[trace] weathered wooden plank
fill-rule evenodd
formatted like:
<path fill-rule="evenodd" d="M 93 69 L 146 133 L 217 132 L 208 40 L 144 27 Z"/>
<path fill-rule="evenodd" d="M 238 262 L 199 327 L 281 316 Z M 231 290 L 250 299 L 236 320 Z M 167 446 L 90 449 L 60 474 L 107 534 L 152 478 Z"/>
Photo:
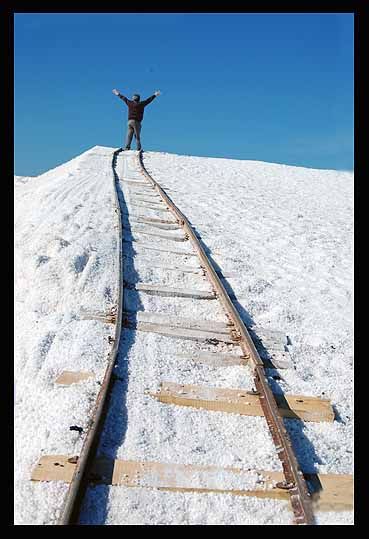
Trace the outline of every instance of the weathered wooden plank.
<path fill-rule="evenodd" d="M 139 191 L 135 190 L 136 191 L 130 190 L 126 191 L 126 197 L 130 199 L 131 200 L 135 200 L 137 196 L 138 197 L 142 196 L 143 197 L 156 197 L 156 201 L 158 196 L 155 191 L 151 188 L 146 188 L 142 187 Z"/>
<path fill-rule="evenodd" d="M 187 241 L 187 239 L 184 235 L 172 234 L 166 234 L 154 232 L 152 232 L 134 227 L 132 227 L 130 232 L 134 236 L 135 234 L 139 234 L 152 236 L 160 238 L 167 240 L 179 242 L 183 242 Z"/>
<path fill-rule="evenodd" d="M 162 269 L 168 271 L 175 271 L 184 273 L 188 273 L 201 274 L 202 272 L 202 268 L 200 267 L 192 266 L 194 267 L 188 266 L 169 266 L 157 264 L 150 264 L 150 266 L 144 266 L 139 265 L 139 268 L 145 267 L 148 269 Z"/>
<path fill-rule="evenodd" d="M 160 196 L 155 189 L 155 188 L 150 185 L 144 184 L 142 183 L 138 184 L 138 182 L 133 182 L 134 184 L 139 185 L 138 190 L 139 191 L 129 191 L 133 194 L 144 194 L 148 193 L 153 194 L 161 198 Z M 134 189 L 134 187 L 133 186 L 128 184 L 126 187 L 128 188 L 126 189 Z M 166 188 L 170 190 L 172 189 L 168 188 Z"/>
<path fill-rule="evenodd" d="M 306 480 L 310 491 L 312 495 L 313 502 L 315 506 L 315 510 L 328 511 L 344 511 L 353 509 L 353 476 L 350 474 L 304 474 Z"/>
<path fill-rule="evenodd" d="M 224 322 L 205 320 L 196 320 L 175 315 L 169 315 L 158 313 L 139 311 L 136 313 L 125 313 L 126 317 L 137 320 L 139 322 L 147 322 L 156 326 L 145 328 L 139 326 L 137 329 L 145 331 L 151 331 L 162 334 L 166 334 L 161 331 L 166 331 L 159 325 L 163 325 L 172 328 L 195 329 L 202 330 L 209 333 L 223 334 L 229 337 L 231 328 Z M 273 358 L 268 355 L 268 359 L 264 361 L 266 368 L 283 369 L 291 368 L 293 365 L 291 361 L 285 361 Z M 210 353 L 208 358 L 206 353 L 199 352 L 193 356 L 187 355 L 188 359 L 202 363 L 213 364 L 216 366 L 214 354 Z M 217 366 L 222 366 L 234 364 L 245 364 L 244 360 L 237 359 L 237 355 L 230 359 L 231 363 L 223 362 L 221 360 Z M 213 336 L 219 340 L 223 340 L 218 337 Z M 170 336 L 176 336 L 171 332 Z M 204 340 L 202 338 L 193 340 Z M 222 342 L 229 342 L 228 339 Z M 264 328 L 258 328 L 261 330 Z"/>
<path fill-rule="evenodd" d="M 147 226 L 151 228 L 165 230 L 181 230 L 181 227 L 174 223 L 167 224 L 165 223 L 155 223 L 147 222 L 144 220 L 135 220 L 131 219 L 129 223 L 128 223 L 130 227 L 132 223 L 135 224 L 141 224 Z"/>
<path fill-rule="evenodd" d="M 196 328 L 208 331 L 212 331 L 216 328 L 217 333 L 221 332 L 229 334 L 230 329 L 226 323 L 207 321 L 198 321 L 191 319 L 165 315 L 158 313 L 149 313 L 140 311 L 137 318 L 139 320 L 157 324 L 164 324 L 171 327 Z M 292 366 L 292 362 L 275 359 L 266 352 L 265 353 L 269 361 L 268 366 L 272 368 L 288 368 Z M 284 351 L 284 346 L 283 341 L 279 342 L 271 340 L 268 347 L 274 350 L 280 350 L 282 356 L 288 358 L 287 354 Z M 283 332 L 279 332 L 258 327 L 258 331 L 263 332 L 264 330 L 268 336 L 268 332 L 280 335 L 284 338 L 284 342 L 287 342 L 287 338 Z"/>
<path fill-rule="evenodd" d="M 223 468 L 212 466 L 199 466 L 187 464 L 165 463 L 158 462 L 99 459 L 94 463 L 89 480 L 94 483 L 130 487 L 153 488 L 167 491 L 228 494 L 242 496 L 288 500 L 289 492 L 279 486 L 285 480 L 282 472 L 254 470 L 246 470 L 231 467 Z M 353 506 L 353 476 L 346 474 L 304 474 L 317 509 L 335 511 L 351 510 Z M 66 483 L 71 482 L 78 457 L 70 457 L 63 455 L 43 455 L 32 472 L 31 481 L 62 481 Z"/>
<path fill-rule="evenodd" d="M 132 216 L 137 218 L 140 222 L 152 224 L 161 224 L 174 225 L 179 228 L 182 229 L 182 227 L 179 227 L 178 223 L 176 221 L 172 220 L 163 219 L 151 217 L 141 216 L 136 216 Z"/>
<path fill-rule="evenodd" d="M 146 322 L 165 325 L 169 327 L 177 327 L 182 328 L 203 330 L 209 332 L 222 333 L 228 335 L 229 333 L 229 328 L 225 322 L 208 320 L 196 320 L 184 317 L 179 317 L 176 315 L 169 315 L 160 313 L 145 311 L 139 311 L 135 312 L 124 312 L 122 315 L 133 318 L 140 322 Z"/>
<path fill-rule="evenodd" d="M 131 191 L 130 194 L 135 195 L 141 196 L 144 195 L 145 197 L 149 197 L 156 200 L 161 199 L 160 195 L 158 194 L 153 190 L 151 190 L 153 192 L 150 192 L 150 190 L 140 190 L 142 191 Z"/>
<path fill-rule="evenodd" d="M 76 465 L 78 457 L 59 455 L 42 455 L 32 471 L 31 478 L 32 481 L 62 481 L 68 483 L 70 483 L 72 479 Z"/>
<path fill-rule="evenodd" d="M 129 205 L 133 207 L 138 207 L 151 210 L 158 212 L 169 212 L 168 208 L 156 207 L 144 204 L 140 204 L 132 202 Z"/>
<path fill-rule="evenodd" d="M 173 254 L 187 256 L 191 256 L 195 257 L 198 256 L 194 253 L 184 251 L 180 250 L 163 248 L 164 247 L 152 247 L 152 245 L 150 245 L 143 243 L 139 241 L 136 241 L 134 247 L 135 251 L 137 249 L 143 249 L 162 252 L 167 252 Z"/>
<path fill-rule="evenodd" d="M 214 367 L 228 367 L 238 365 L 247 365 L 248 361 L 246 357 L 240 355 L 212 352 L 207 352 L 199 351 L 195 353 L 176 353 L 175 356 L 176 357 L 183 360 L 190 360 L 199 363 L 210 365 Z"/>
<path fill-rule="evenodd" d="M 136 181 L 138 182 L 141 180 L 135 180 L 134 183 L 126 185 L 125 186 L 129 193 L 133 193 L 134 191 L 132 190 L 136 189 L 136 192 L 141 194 L 142 193 L 156 193 L 156 191 L 154 187 L 145 183 L 136 183 Z M 133 186 L 137 185 L 137 187 Z M 128 182 L 123 182 L 126 183 Z"/>
<path fill-rule="evenodd" d="M 147 182 L 138 181 L 138 180 L 120 179 L 119 181 L 124 183 L 137 185 L 149 187 L 151 189 L 153 189 L 151 185 Z"/>
<path fill-rule="evenodd" d="M 149 394 L 163 403 L 202 408 L 211 411 L 219 411 L 251 416 L 264 416 L 259 395 L 240 389 L 228 389 L 194 385 L 183 385 L 170 382 L 162 382 L 159 392 Z M 282 417 L 315 422 L 325 421 L 330 422 L 334 420 L 334 413 L 330 400 L 307 396 L 282 395 L 274 394 Z"/>
<path fill-rule="evenodd" d="M 217 299 L 213 292 L 197 290 L 193 289 L 185 289 L 173 288 L 161 285 L 157 285 L 144 283 L 137 283 L 134 288 L 138 291 L 144 292 L 152 295 L 156 295 L 164 297 L 178 297 L 200 299 Z"/>
<path fill-rule="evenodd" d="M 162 207 L 168 208 L 167 207 L 161 200 L 155 200 L 147 198 L 144 198 L 136 196 L 133 201 L 137 201 L 155 205 L 159 205 Z"/>
<path fill-rule="evenodd" d="M 145 322 L 138 322 L 130 326 L 133 327 L 139 331 L 154 333 L 169 337 L 186 340 L 191 340 L 193 341 L 215 343 L 220 342 L 236 344 L 232 337 L 223 333 L 208 332 L 198 329 L 192 329 L 176 327 L 171 327 L 161 324 L 157 324 Z"/>
<path fill-rule="evenodd" d="M 139 311 L 136 313 L 126 313 L 127 315 L 136 316 L 137 320 L 153 323 L 164 324 L 173 327 L 191 328 L 196 329 L 194 328 L 210 331 L 215 331 L 218 333 L 224 333 L 228 334 L 230 330 L 230 326 L 226 322 L 211 320 L 199 320 L 183 317 L 176 315 L 171 315 L 160 313 L 144 311 Z M 259 332 L 272 332 L 272 330 L 265 330 L 261 326 L 257 326 Z M 276 333 L 280 333 L 282 337 L 287 338 L 283 332 L 273 332 Z M 199 268 L 200 272 L 201 268 Z"/>
<path fill-rule="evenodd" d="M 64 371 L 56 378 L 55 383 L 59 385 L 71 385 L 75 383 L 79 383 L 88 379 L 94 378 L 94 374 L 90 372 L 67 371 Z"/>

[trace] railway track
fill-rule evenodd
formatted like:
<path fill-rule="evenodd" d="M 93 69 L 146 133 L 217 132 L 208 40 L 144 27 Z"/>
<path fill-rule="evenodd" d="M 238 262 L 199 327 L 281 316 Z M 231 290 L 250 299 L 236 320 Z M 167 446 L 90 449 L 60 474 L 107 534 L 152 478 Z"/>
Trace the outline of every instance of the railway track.
<path fill-rule="evenodd" d="M 116 326 L 107 368 L 80 455 L 76 456 L 42 456 L 32 476 L 33 480 L 64 480 L 70 484 L 59 522 L 62 526 L 78 523 L 84 496 L 90 483 L 101 483 L 158 488 L 171 491 L 223 492 L 289 500 L 295 524 L 315 524 L 311 478 L 300 469 L 283 418 L 317 421 L 334 419 L 333 410 L 328 400 L 297 396 L 285 398 L 274 394 L 268 382 L 265 370 L 271 366 L 260 355 L 248 330 L 235 307 L 220 275 L 192 226 L 161 186 L 153 179 L 144 166 L 142 151 L 134 155 L 137 163 L 128 170 L 126 156 L 122 161 L 123 168 L 120 178 L 117 172 L 118 149 L 113 155 L 112 168 L 114 179 L 118 242 L 119 293 L 116 308 L 113 312 L 102 315 L 102 320 Z M 212 410 L 264 417 L 281 463 L 282 472 L 266 474 L 257 470 L 258 479 L 248 484 L 240 469 L 228 469 L 241 486 L 232 489 L 219 485 L 200 484 L 194 487 L 190 480 L 173 481 L 173 471 L 181 469 L 181 474 L 217 474 L 217 467 L 182 466 L 157 462 L 140 462 L 108 459 L 97 456 L 100 439 L 109 408 L 112 389 L 117 380 L 115 370 L 121 342 L 126 331 L 161 335 L 182 341 L 182 357 L 188 357 L 200 363 L 217 365 L 246 365 L 252 370 L 253 390 L 206 388 L 164 380 L 156 392 L 149 392 L 150 398 L 166 403 L 205 409 L 210 414 Z M 155 309 L 156 302 L 181 301 L 175 298 L 187 298 L 193 302 L 211 302 L 221 307 L 226 322 L 167 315 L 166 310 L 148 311 L 139 302 L 140 293 L 156 299 L 152 304 Z M 129 261 L 141 255 L 148 265 L 143 274 L 155 276 L 155 268 L 165 269 L 166 283 L 142 282 Z M 337 497 L 337 488 L 341 493 L 338 478 L 320 476 L 320 495 L 326 484 L 327 496 Z M 76 373 L 66 373 L 60 383 L 75 383 L 83 379 Z M 204 285 L 203 289 L 189 286 L 194 275 Z M 186 351 L 185 344 L 191 342 L 198 343 L 194 353 L 190 347 Z M 240 478 L 249 486 L 243 489 Z M 171 265 L 162 265 L 169 257 Z M 171 282 L 171 275 L 181 276 Z"/>

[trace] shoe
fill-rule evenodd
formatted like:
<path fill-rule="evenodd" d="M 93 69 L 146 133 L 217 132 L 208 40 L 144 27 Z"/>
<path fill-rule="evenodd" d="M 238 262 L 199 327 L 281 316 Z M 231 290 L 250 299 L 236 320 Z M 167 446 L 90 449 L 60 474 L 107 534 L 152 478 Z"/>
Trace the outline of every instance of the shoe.
<path fill-rule="evenodd" d="M 130 150 L 130 147 L 126 147 L 125 146 L 124 151 L 126 150 Z"/>

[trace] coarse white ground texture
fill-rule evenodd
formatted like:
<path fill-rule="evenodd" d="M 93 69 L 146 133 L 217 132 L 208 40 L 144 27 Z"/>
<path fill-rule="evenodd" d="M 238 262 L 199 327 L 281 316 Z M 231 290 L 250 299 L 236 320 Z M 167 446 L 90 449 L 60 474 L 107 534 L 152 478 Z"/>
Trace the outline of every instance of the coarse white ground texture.
<path fill-rule="evenodd" d="M 56 519 L 62 493 L 67 489 L 63 484 L 37 484 L 30 481 L 31 471 L 42 454 L 79 454 L 83 438 L 75 431 L 69 431 L 70 426 L 86 427 L 89 412 L 99 389 L 97 382 L 102 379 L 111 345 L 107 341 L 109 335 L 113 336 L 113 327 L 96 320 L 84 319 L 84 312 L 101 312 L 109 310 L 117 296 L 117 239 L 114 227 L 117 223 L 114 207 L 113 176 L 111 166 L 113 149 L 93 148 L 69 162 L 34 178 L 15 178 L 15 427 L 15 522 L 19 524 L 46 524 Z M 85 382 L 83 393 L 77 385 L 59 387 L 53 382 L 63 370 L 92 371 L 96 373 L 96 380 Z"/>
<path fill-rule="evenodd" d="M 330 398 L 337 414 L 334 423 L 307 423 L 285 420 L 301 466 L 307 472 L 352 473 L 352 173 L 310 169 L 259 162 L 183 156 L 145 151 L 144 165 L 189 219 L 217 264 L 227 276 L 226 287 L 236 296 L 236 305 L 247 326 L 288 336 L 287 353 L 294 367 L 278 371 L 282 379 L 269 378 L 274 391 Z M 112 158 L 114 149 L 96 146 L 75 159 L 38 177 L 15 177 L 15 524 L 55 524 L 67 486 L 62 483 L 31 483 L 30 474 L 42 454 L 79 454 L 84 436 L 68 429 L 74 424 L 85 429 L 105 368 L 114 327 L 96 319 L 96 315 L 109 312 L 117 297 L 117 219 L 114 209 Z M 274 470 L 281 468 L 264 419 L 161 404 L 146 393 L 157 389 L 162 381 L 250 389 L 254 386 L 249 368 L 238 366 L 219 368 L 176 358 L 176 353 L 195 352 L 199 344 L 124 328 L 122 336 L 111 405 L 98 452 L 113 458 Z M 146 489 L 100 486 L 89 489 L 80 520 L 82 524 L 291 524 L 289 503 L 219 494 L 172 493 Z M 124 241 L 138 240 L 124 245 L 123 276 L 126 282 L 147 282 L 210 291 L 209 284 L 202 275 L 162 269 L 175 266 L 197 267 L 198 262 L 189 243 L 171 242 L 141 233 L 148 229 L 135 222 L 138 215 L 163 217 L 163 213 L 145 208 L 139 188 L 120 181 Z M 152 312 L 201 320 L 226 321 L 218 301 L 157 297 L 125 289 L 125 310 Z M 67 387 L 57 387 L 54 380 L 62 370 L 94 371 L 95 379 Z M 135 152 L 126 152 L 118 157 L 117 170 L 119 177 L 143 181 L 135 160 Z M 352 524 L 352 512 L 317 513 L 317 524 Z M 138 243 L 183 251 L 182 255 L 140 247 Z M 230 345 L 217 350 L 232 352 Z"/>

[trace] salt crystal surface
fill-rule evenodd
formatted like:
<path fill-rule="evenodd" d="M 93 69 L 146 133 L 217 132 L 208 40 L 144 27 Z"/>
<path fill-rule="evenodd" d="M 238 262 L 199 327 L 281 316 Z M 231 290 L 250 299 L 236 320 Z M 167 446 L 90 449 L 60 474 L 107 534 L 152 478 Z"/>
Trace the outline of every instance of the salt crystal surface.
<path fill-rule="evenodd" d="M 283 370 L 283 380 L 270 380 L 275 390 L 330 398 L 338 414 L 334 424 L 285 421 L 304 471 L 352 474 L 352 173 L 301 168 L 253 161 L 204 158 L 146 151 L 143 158 L 154 178 L 171 189 L 170 194 L 204 240 L 216 264 L 224 271 L 240 276 L 229 280 L 240 314 L 247 324 L 288 335 L 293 345 L 288 348 L 295 368 Z M 66 487 L 64 483 L 30 483 L 30 472 L 41 454 L 78 454 L 84 437 L 68 429 L 73 423 L 86 428 L 111 347 L 108 341 L 114 327 L 99 320 L 81 320 L 80 312 L 109 312 L 117 297 L 116 235 L 111 160 L 114 149 L 97 146 L 78 157 L 38 177 L 15 177 L 15 460 L 15 524 L 55 524 Z M 161 404 L 143 390 L 157 391 L 162 381 L 249 390 L 254 386 L 250 367 L 236 366 L 221 368 L 176 358 L 175 354 L 213 349 L 215 345 L 207 345 L 124 329 L 116 373 L 122 379 L 116 382 L 99 452 L 113 458 L 271 470 L 282 469 L 264 419 Z M 100 486 L 89 488 L 80 522 L 86 524 L 291 524 L 292 516 L 288 502 L 213 494 L 178 493 L 147 489 Z M 186 274 L 152 266 L 198 266 L 197 258 L 147 249 L 124 261 L 124 279 L 203 289 L 206 282 L 201 274 Z M 125 290 L 125 308 L 225 323 L 224 312 L 217 301 L 156 297 Z M 53 381 L 62 370 L 83 370 L 96 372 L 96 379 L 58 389 Z M 143 181 L 136 167 L 134 151 L 118 157 L 117 174 Z M 317 524 L 352 524 L 352 512 L 318 513 Z M 190 242 L 182 243 L 146 236 L 145 243 L 191 252 Z M 236 347 L 219 342 L 217 352 L 235 353 Z M 163 218 L 164 214 L 151 209 L 147 215 Z M 123 194 L 128 200 L 128 186 L 122 184 Z M 143 212 L 137 206 L 132 213 Z"/>

